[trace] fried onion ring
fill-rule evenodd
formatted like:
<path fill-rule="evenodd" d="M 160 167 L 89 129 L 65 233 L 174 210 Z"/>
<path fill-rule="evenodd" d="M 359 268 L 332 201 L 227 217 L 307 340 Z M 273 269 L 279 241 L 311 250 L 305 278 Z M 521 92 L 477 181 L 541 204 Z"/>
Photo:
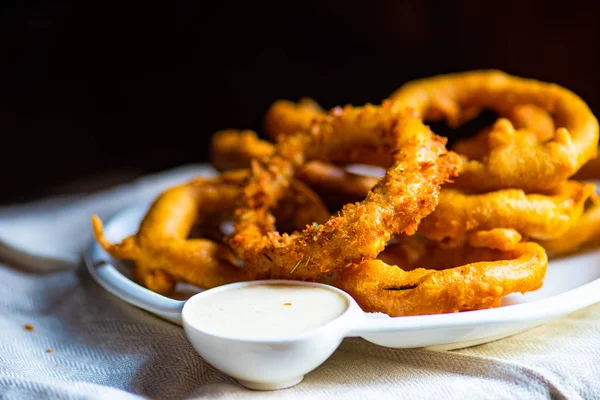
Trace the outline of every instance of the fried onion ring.
<path fill-rule="evenodd" d="M 273 278 L 286 278 L 308 280 L 321 280 L 350 265 L 375 258 L 394 234 L 413 233 L 421 219 L 431 212 L 436 205 L 440 186 L 458 172 L 458 157 L 446 151 L 444 139 L 433 134 L 428 128 L 406 111 L 399 112 L 393 109 L 391 103 L 386 102 L 379 107 L 349 108 L 336 108 L 321 120 L 317 120 L 308 132 L 281 138 L 274 156 L 252 161 L 252 180 L 245 189 L 241 208 L 236 211 L 234 231 L 228 242 L 245 266 L 254 270 L 258 279 Z M 273 230 L 273 218 L 269 210 L 277 203 L 298 168 L 309 160 L 337 161 L 336 157 L 344 157 L 340 149 L 366 140 L 375 141 L 393 157 L 393 164 L 361 203 L 347 204 L 338 215 L 330 218 L 326 223 L 309 226 L 300 233 L 282 236 Z"/>
<path fill-rule="evenodd" d="M 430 239 L 442 242 L 448 247 L 460 246 L 468 242 L 469 235 L 477 231 L 485 231 L 497 228 L 514 229 L 523 235 L 536 240 L 547 240 L 559 237 L 567 232 L 577 221 L 583 212 L 585 203 L 594 190 L 594 186 L 573 181 L 562 182 L 548 194 L 526 194 L 522 189 L 507 189 L 481 194 L 469 194 L 453 188 L 444 188 L 440 195 L 440 201 L 433 213 L 424 219 L 419 227 L 418 233 Z"/>
<path fill-rule="evenodd" d="M 286 100 L 279 100 L 273 103 L 266 114 L 263 123 L 264 129 L 267 135 L 274 142 L 281 133 L 285 135 L 306 130 L 315 119 L 324 116 L 325 112 L 318 103 L 311 99 L 304 97 L 297 103 Z"/>
<path fill-rule="evenodd" d="M 585 246 L 596 244 L 600 241 L 600 204 L 597 203 L 590 206 L 583 214 L 575 226 L 570 229 L 563 236 L 553 240 L 539 242 L 551 255 L 561 255 L 570 254 L 581 249 Z"/>
<path fill-rule="evenodd" d="M 254 131 L 247 130 L 239 131 L 237 130 L 229 129 L 216 132 L 212 137 L 210 154 L 212 164 L 217 170 L 222 171 L 237 169 L 248 168 L 250 164 L 250 160 L 254 158 L 261 158 L 267 156 L 271 156 L 275 151 L 274 145 L 266 141 L 260 140 Z"/>
<path fill-rule="evenodd" d="M 576 225 L 571 228 L 562 236 L 553 240 L 545 241 L 540 243 L 552 255 L 567 255 L 586 247 L 600 243 L 600 196 L 594 193 L 584 210 L 582 217 L 577 221 Z M 600 177 L 600 159 L 596 158 L 584 166 L 575 177 L 582 179 L 599 181 Z"/>
<path fill-rule="evenodd" d="M 541 142 L 521 139 L 521 130 L 515 129 L 508 119 L 499 119 L 503 122 L 495 128 L 499 131 L 491 138 L 489 154 L 482 160 L 466 160 L 461 172 L 454 182 L 454 186 L 483 192 L 507 188 L 520 188 L 528 192 L 539 192 L 553 189 L 574 174 L 588 161 L 597 156 L 598 122 L 585 102 L 575 94 L 559 85 L 511 76 L 500 71 L 490 70 L 443 75 L 409 82 L 394 92 L 390 97 L 400 107 L 412 107 L 425 121 L 436 121 L 444 119 L 454 128 L 476 115 L 482 109 L 491 109 L 501 114 L 509 113 L 516 106 L 522 104 L 532 104 L 552 114 L 558 127 L 551 141 Z"/>
<path fill-rule="evenodd" d="M 243 184 L 248 175 L 247 171 L 234 171 L 213 179 L 201 178 L 166 190 L 152 204 L 141 223 L 137 233 L 124 239 L 119 244 L 113 244 L 105 237 L 101 220 L 96 216 L 92 217 L 94 232 L 97 241 L 109 254 L 116 258 L 134 261 L 133 275 L 135 279 L 149 289 L 162 294 L 168 294 L 172 292 L 177 282 L 191 283 L 201 288 L 210 288 L 228 283 L 251 279 L 247 269 L 237 267 L 237 261 L 229 248 L 225 245 L 201 238 L 190 239 L 188 236 L 193 226 L 213 214 L 222 213 L 232 213 L 240 196 Z M 288 199 L 281 202 L 275 214 L 283 220 L 290 219 L 297 230 L 315 221 L 322 222 L 329 217 L 329 213 L 314 193 L 300 182 L 292 181 Z"/>
<path fill-rule="evenodd" d="M 193 282 L 200 287 L 207 288 L 246 279 L 245 270 L 235 267 L 235 257 L 226 246 L 203 239 L 186 239 L 200 211 L 215 212 L 234 207 L 239 191 L 234 188 L 218 188 L 214 185 L 184 184 L 172 188 L 166 191 L 155 200 L 141 223 L 137 234 L 127 237 L 117 244 L 110 243 L 103 233 L 102 221 L 96 216 L 92 217 L 94 232 L 97 241 L 109 254 L 116 258 L 134 261 L 134 276 L 136 280 L 149 289 L 162 294 L 169 294 L 173 289 L 177 281 Z"/>
<path fill-rule="evenodd" d="M 390 265 L 381 260 L 371 260 L 341 271 L 337 278 L 337 286 L 351 295 L 365 312 L 381 312 L 393 316 L 419 315 L 449 313 L 490 308 L 500 306 L 503 297 L 510 293 L 519 292 L 523 293 L 535 290 L 542 286 L 548 262 L 544 249 L 534 242 L 522 242 L 509 251 L 464 247 L 449 250 L 439 248 L 434 241 L 420 245 L 421 250 L 414 248 L 412 258 L 407 257 L 407 265 Z M 420 264 L 426 264 L 428 269 L 414 267 Z"/>

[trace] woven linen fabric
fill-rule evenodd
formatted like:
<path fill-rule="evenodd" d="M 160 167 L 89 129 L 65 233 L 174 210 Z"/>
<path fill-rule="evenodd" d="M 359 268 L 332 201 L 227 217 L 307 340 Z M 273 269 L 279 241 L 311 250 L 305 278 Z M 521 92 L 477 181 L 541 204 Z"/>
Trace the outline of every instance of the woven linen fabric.
<path fill-rule="evenodd" d="M 595 305 L 511 337 L 486 344 L 456 351 L 399 350 L 380 347 L 356 338 L 346 339 L 328 361 L 305 377 L 303 382 L 292 388 L 270 392 L 249 391 L 204 362 L 187 341 L 183 329 L 130 305 L 107 293 L 94 282 L 81 264 L 81 252 L 91 241 L 90 216 L 95 213 L 106 219 L 123 207 L 142 201 L 149 201 L 165 188 L 199 174 L 214 174 L 209 167 L 192 165 L 145 178 L 91 195 L 55 198 L 34 203 L 0 209 L 0 399 L 146 399 L 214 398 L 227 399 L 257 398 L 306 399 L 317 398 L 370 399 L 405 398 L 416 399 L 600 399 L 600 305 Z"/>

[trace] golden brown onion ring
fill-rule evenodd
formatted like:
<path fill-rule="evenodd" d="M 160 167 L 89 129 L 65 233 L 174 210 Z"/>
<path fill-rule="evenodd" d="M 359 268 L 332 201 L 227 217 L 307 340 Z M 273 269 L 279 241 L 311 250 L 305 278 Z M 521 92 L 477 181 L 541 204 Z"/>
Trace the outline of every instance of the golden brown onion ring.
<path fill-rule="evenodd" d="M 539 242 L 551 255 L 557 255 L 570 254 L 581 249 L 585 246 L 596 244 L 600 241 L 600 204 L 593 204 L 585 211 L 575 226 L 570 229 L 563 236 L 553 240 Z"/>
<path fill-rule="evenodd" d="M 210 154 L 212 165 L 219 171 L 248 168 L 250 164 L 250 160 L 254 158 L 260 158 L 272 155 L 275 150 L 274 145 L 266 141 L 260 140 L 254 131 L 246 130 L 239 131 L 237 130 L 229 129 L 216 132 L 212 137 Z"/>
<path fill-rule="evenodd" d="M 588 202 L 587 206 L 584 210 L 582 217 L 577 221 L 576 225 L 571 228 L 562 236 L 553 240 L 540 242 L 552 255 L 559 255 L 570 254 L 581 249 L 581 248 L 600 243 L 600 197 L 595 193 Z M 597 157 L 584 166 L 576 176 L 579 179 L 593 180 L 600 181 L 600 162 Z"/>
<path fill-rule="evenodd" d="M 193 226 L 213 214 L 224 213 L 232 213 L 241 194 L 241 189 L 249 171 L 231 171 L 215 179 L 200 178 L 188 183 L 168 189 L 154 201 L 141 223 L 137 233 L 124 239 L 118 244 L 110 243 L 103 233 L 102 221 L 96 216 L 91 217 L 96 239 L 103 248 L 115 258 L 131 260 L 134 262 L 134 276 L 138 282 L 153 291 L 167 295 L 172 292 L 177 282 L 190 283 L 202 288 L 210 288 L 228 283 L 251 279 L 246 269 L 236 267 L 236 259 L 227 246 L 202 238 L 189 239 L 188 236 Z M 329 217 L 328 212 L 315 194 L 302 184 L 293 180 L 288 198 L 281 202 L 276 213 L 300 229 L 314 221 L 322 222 Z"/>
<path fill-rule="evenodd" d="M 524 236 L 537 240 L 547 240 L 561 236 L 574 226 L 581 215 L 586 201 L 594 190 L 594 186 L 573 181 L 568 181 L 560 184 L 548 194 L 527 194 L 521 189 L 507 189 L 481 194 L 468 194 L 454 188 L 444 188 L 440 195 L 440 201 L 434 212 L 422 221 L 418 233 L 430 239 L 442 242 L 448 247 L 460 246 L 468 242 L 469 235 L 477 231 L 486 231 L 497 228 L 514 229 Z"/>
<path fill-rule="evenodd" d="M 279 100 L 273 103 L 266 114 L 263 123 L 264 129 L 267 135 L 271 140 L 275 141 L 279 135 L 283 134 L 285 135 L 306 130 L 316 118 L 323 117 L 326 113 L 315 101 L 309 98 L 303 98 L 297 103 L 286 100 Z"/>
<path fill-rule="evenodd" d="M 110 243 L 103 233 L 101 220 L 96 216 L 91 217 L 96 239 L 103 248 L 114 257 L 134 261 L 134 276 L 142 285 L 158 293 L 167 294 L 173 290 L 177 281 L 192 282 L 198 286 L 207 288 L 246 279 L 245 271 L 234 266 L 235 257 L 226 246 L 203 239 L 186 239 L 201 210 L 207 213 L 221 211 L 225 208 L 233 208 L 240 189 L 232 188 L 218 188 L 212 184 L 186 184 L 177 186 L 166 191 L 155 200 L 141 223 L 137 234 L 127 237 L 117 244 Z"/>
<path fill-rule="evenodd" d="M 457 126 L 469 119 L 482 109 L 492 109 L 501 114 L 508 113 L 520 104 L 532 104 L 552 114 L 557 127 L 552 139 L 543 143 L 521 140 L 521 132 L 515 129 L 506 118 L 498 128 L 499 132 L 491 142 L 489 154 L 482 160 L 466 160 L 460 175 L 455 181 L 454 186 L 483 192 L 506 188 L 520 188 L 528 192 L 538 192 L 553 189 L 574 174 L 588 161 L 596 157 L 598 138 L 598 122 L 585 102 L 575 94 L 559 85 L 511 76 L 502 72 L 491 70 L 444 75 L 409 82 L 389 96 L 399 107 L 413 107 L 425 121 L 434 121 L 444 119 L 452 126 Z"/>
<path fill-rule="evenodd" d="M 374 107 L 334 109 L 328 116 L 316 122 L 307 133 L 288 136 L 278 141 L 276 155 L 252 162 L 252 180 L 245 189 L 241 208 L 236 211 L 234 231 L 228 242 L 245 266 L 254 270 L 257 278 L 285 278 L 311 280 L 320 280 L 352 264 L 375 258 L 394 234 L 413 233 L 422 218 L 432 211 L 436 204 L 440 186 L 457 172 L 458 161 L 456 155 L 445 150 L 445 140 L 437 136 L 411 114 L 394 110 L 391 103 L 386 102 L 380 107 Z M 340 148 L 366 141 L 376 141 L 394 157 L 394 162 L 385 175 L 361 203 L 349 204 L 324 224 L 315 224 L 296 234 L 281 235 L 274 231 L 270 210 L 283 195 L 290 179 L 294 177 L 296 170 L 310 160 L 336 161 Z"/>
<path fill-rule="evenodd" d="M 411 264 L 404 266 L 389 265 L 380 260 L 371 260 L 341 271 L 336 280 L 337 286 L 351 295 L 365 312 L 381 312 L 393 316 L 421 315 L 447 313 L 483 309 L 500 306 L 503 297 L 510 293 L 519 292 L 523 293 L 541 288 L 547 267 L 547 257 L 543 248 L 536 243 L 524 242 L 507 251 L 465 247 L 449 250 L 440 248 L 430 241 L 430 245 L 423 245 L 423 256 L 413 258 Z M 414 267 L 416 262 L 426 265 L 428 269 Z"/>

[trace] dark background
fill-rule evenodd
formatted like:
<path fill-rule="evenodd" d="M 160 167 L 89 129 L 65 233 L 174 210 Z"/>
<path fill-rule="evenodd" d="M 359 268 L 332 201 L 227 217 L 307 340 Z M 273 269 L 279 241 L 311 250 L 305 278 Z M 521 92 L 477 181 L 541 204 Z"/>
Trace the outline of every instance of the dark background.
<path fill-rule="evenodd" d="M 348 103 L 378 102 L 407 80 L 442 73 L 479 68 L 498 68 L 514 74 L 556 82 L 573 90 L 589 103 L 596 114 L 600 113 L 599 2 L 491 2 L 467 1 L 455 2 L 389 1 L 376 2 L 320 1 L 288 2 L 161 2 L 153 3 L 63 2 L 57 1 L 2 4 L 0 19 L 0 177 L 0 203 L 18 202 L 58 193 L 110 184 L 115 173 L 126 178 L 187 163 L 207 161 L 210 134 L 222 128 L 251 128 L 259 131 L 265 110 L 275 99 L 309 96 L 327 107 Z"/>

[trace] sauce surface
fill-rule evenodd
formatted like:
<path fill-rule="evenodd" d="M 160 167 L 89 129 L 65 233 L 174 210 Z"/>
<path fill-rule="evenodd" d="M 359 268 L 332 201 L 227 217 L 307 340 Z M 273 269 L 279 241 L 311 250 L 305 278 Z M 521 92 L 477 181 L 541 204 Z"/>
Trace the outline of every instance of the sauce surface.
<path fill-rule="evenodd" d="M 335 319 L 347 309 L 348 303 L 344 297 L 332 290 L 313 286 L 278 284 L 257 284 L 235 289 L 218 292 L 191 303 L 185 319 L 207 333 L 229 337 L 237 337 L 243 339 L 286 338 L 320 326 Z"/>

